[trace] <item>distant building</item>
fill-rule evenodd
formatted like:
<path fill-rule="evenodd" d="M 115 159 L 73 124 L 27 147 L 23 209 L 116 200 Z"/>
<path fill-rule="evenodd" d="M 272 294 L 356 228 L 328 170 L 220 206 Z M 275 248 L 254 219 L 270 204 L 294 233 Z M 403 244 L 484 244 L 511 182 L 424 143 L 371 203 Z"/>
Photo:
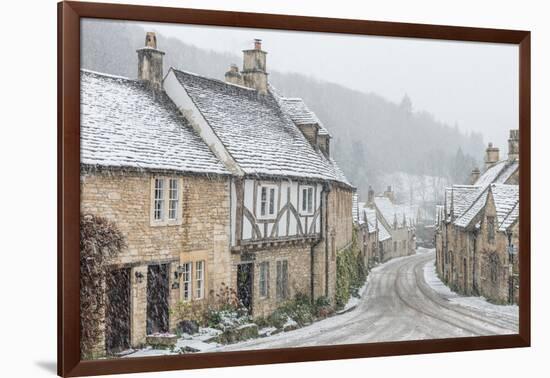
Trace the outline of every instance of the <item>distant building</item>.
<path fill-rule="evenodd" d="M 471 176 L 470 185 L 454 185 L 446 189 L 444 206 L 437 208 L 438 217 L 436 233 L 436 266 L 439 277 L 454 290 L 467 295 L 482 295 L 497 303 L 516 303 L 518 292 L 518 276 L 519 188 L 519 156 L 518 152 L 519 140 L 518 130 L 510 130 L 508 159 L 499 161 L 499 149 L 490 144 L 486 151 L 484 172 L 474 169 Z"/>
<path fill-rule="evenodd" d="M 417 215 L 417 207 L 395 203 L 395 196 L 390 186 L 387 188 L 383 195 L 375 196 L 373 189 L 369 187 L 368 195 L 368 199 L 366 203 L 357 203 L 356 218 L 356 222 L 361 232 L 359 236 L 363 239 L 364 252 L 368 259 L 371 265 L 378 262 L 383 262 L 396 257 L 407 256 L 413 254 L 416 249 L 416 236 L 415 231 Z M 373 238 L 377 238 L 376 242 Z"/>

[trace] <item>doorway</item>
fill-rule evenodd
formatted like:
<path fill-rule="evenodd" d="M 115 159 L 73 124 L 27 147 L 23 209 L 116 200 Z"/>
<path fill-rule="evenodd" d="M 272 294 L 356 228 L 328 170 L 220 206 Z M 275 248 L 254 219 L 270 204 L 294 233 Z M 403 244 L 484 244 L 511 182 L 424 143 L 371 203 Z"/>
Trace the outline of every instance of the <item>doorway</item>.
<path fill-rule="evenodd" d="M 169 273 L 168 264 L 162 264 L 160 265 L 152 265 L 148 266 L 147 279 L 147 312 L 146 331 L 147 335 L 158 333 L 169 332 L 169 308 L 168 304 L 169 288 Z"/>
<path fill-rule="evenodd" d="M 106 349 L 108 354 L 114 354 L 130 348 L 130 268 L 126 269 L 119 269 L 108 272 L 106 279 L 106 340 Z"/>
<path fill-rule="evenodd" d="M 244 307 L 246 307 L 250 313 L 252 312 L 253 296 L 253 263 L 244 263 L 237 266 L 237 287 L 238 297 Z"/>

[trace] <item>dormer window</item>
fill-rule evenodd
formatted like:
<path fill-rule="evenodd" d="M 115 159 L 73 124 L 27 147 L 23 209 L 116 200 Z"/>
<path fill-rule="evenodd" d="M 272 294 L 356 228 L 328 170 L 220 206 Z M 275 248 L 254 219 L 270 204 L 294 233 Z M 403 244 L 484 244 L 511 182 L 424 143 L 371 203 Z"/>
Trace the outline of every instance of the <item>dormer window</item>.
<path fill-rule="evenodd" d="M 152 200 L 151 207 L 151 225 L 170 225 L 181 224 L 181 179 L 173 177 L 156 177 L 152 179 L 151 188 L 151 196 Z"/>
<path fill-rule="evenodd" d="M 257 217 L 260 219 L 270 219 L 275 217 L 277 213 L 277 203 L 278 187 L 275 185 L 267 184 L 263 184 L 258 187 L 257 206 Z"/>
<path fill-rule="evenodd" d="M 314 207 L 313 205 L 314 201 L 313 198 L 314 194 L 314 190 L 313 186 L 300 186 L 300 191 L 299 206 L 301 215 L 313 215 L 314 211 Z"/>

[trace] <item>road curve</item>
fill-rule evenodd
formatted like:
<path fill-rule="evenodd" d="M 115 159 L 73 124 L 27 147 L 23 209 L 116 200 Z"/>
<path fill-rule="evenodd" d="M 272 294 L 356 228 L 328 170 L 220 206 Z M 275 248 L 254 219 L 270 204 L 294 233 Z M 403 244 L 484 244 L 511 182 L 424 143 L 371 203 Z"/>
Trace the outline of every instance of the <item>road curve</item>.
<path fill-rule="evenodd" d="M 518 325 L 518 313 L 493 311 L 489 308 L 478 308 L 458 303 L 439 291 L 435 291 L 425 280 L 424 269 L 427 264 L 433 264 L 435 257 L 433 249 L 427 252 L 392 260 L 373 269 L 370 273 L 366 291 L 358 305 L 353 311 L 326 319 L 300 329 L 272 336 L 220 347 L 218 351 L 296 347 L 375 342 L 429 339 L 517 333 Z"/>

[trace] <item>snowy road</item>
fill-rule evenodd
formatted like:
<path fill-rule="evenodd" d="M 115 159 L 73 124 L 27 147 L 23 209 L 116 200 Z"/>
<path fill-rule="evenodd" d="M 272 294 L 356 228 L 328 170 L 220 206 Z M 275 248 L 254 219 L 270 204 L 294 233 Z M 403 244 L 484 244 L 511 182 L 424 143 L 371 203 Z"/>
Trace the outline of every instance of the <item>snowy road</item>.
<path fill-rule="evenodd" d="M 217 348 L 218 351 L 313 346 L 323 345 L 424 339 L 517 333 L 518 325 L 518 306 L 498 306 L 490 304 L 479 298 L 461 297 L 448 290 L 435 276 L 433 265 L 435 255 L 434 250 L 421 250 L 415 255 L 392 260 L 373 269 L 369 275 L 367 290 L 355 310 L 345 314 L 329 318 L 300 329 L 275 335 L 270 337 L 248 341 Z"/>

